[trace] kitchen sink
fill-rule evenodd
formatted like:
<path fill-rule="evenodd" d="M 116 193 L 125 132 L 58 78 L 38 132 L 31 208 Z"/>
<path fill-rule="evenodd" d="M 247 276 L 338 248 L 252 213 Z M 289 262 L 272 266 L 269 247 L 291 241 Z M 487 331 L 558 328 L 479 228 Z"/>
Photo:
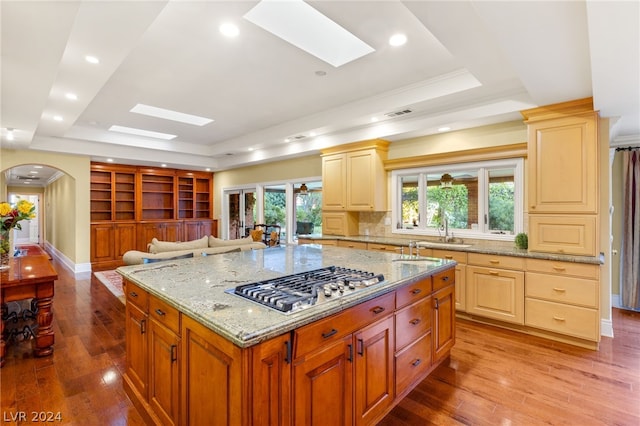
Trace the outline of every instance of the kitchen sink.
<path fill-rule="evenodd" d="M 453 242 L 441 242 L 423 241 L 419 241 L 415 244 L 420 247 L 431 248 L 467 248 L 473 246 L 470 244 L 459 243 Z"/>

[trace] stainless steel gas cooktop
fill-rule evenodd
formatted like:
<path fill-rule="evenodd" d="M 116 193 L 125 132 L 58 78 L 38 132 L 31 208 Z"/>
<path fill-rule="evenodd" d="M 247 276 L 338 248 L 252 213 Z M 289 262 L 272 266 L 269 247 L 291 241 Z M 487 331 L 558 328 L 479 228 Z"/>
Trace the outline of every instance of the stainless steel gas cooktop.
<path fill-rule="evenodd" d="M 333 266 L 242 285 L 226 291 L 260 304 L 285 313 L 293 313 L 322 302 L 341 297 L 385 280 L 384 276 L 380 274 Z"/>

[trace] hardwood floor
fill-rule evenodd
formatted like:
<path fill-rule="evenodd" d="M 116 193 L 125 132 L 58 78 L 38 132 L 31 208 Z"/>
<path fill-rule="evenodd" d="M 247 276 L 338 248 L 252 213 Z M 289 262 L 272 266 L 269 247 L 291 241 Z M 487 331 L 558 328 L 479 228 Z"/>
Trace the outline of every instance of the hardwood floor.
<path fill-rule="evenodd" d="M 640 425 L 640 314 L 614 310 L 613 323 L 616 339 L 604 338 L 599 351 L 592 351 L 491 327 L 463 321 L 458 321 L 456 345 L 452 351 L 450 363 L 439 368 L 413 391 L 382 421 L 379 425 L 501 425 Z M 29 341 L 7 347 L 7 363 L 0 371 L 2 419 L 6 425 L 40 423 L 30 421 L 33 412 L 60 413 L 61 424 L 88 425 L 140 425 L 144 422 L 122 389 L 122 375 L 125 358 L 124 335 L 124 305 L 95 279 L 77 280 L 61 265 L 53 261 L 59 274 L 54 301 L 55 350 L 52 357 L 33 358 Z M 10 420 L 22 411 L 27 414 L 27 422 L 18 422 Z"/>

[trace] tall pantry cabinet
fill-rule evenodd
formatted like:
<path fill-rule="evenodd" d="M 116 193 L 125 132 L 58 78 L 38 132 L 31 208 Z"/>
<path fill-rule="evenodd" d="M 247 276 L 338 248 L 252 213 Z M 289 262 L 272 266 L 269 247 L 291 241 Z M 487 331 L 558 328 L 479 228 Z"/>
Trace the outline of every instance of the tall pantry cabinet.
<path fill-rule="evenodd" d="M 599 202 L 598 173 L 599 168 L 598 153 L 598 113 L 593 110 L 592 98 L 579 100 L 532 109 L 521 112 L 528 126 L 528 170 L 529 250 L 548 253 L 596 256 L 598 252 L 598 206 Z"/>
<path fill-rule="evenodd" d="M 129 250 L 147 251 L 147 245 L 154 238 L 166 241 L 182 241 L 198 239 L 206 235 L 217 235 L 217 226 L 212 218 L 213 204 L 213 173 L 208 173 L 174 169 L 161 169 L 99 163 L 91 163 L 90 199 L 91 233 L 91 263 L 94 270 L 109 269 L 122 265 L 122 255 Z"/>

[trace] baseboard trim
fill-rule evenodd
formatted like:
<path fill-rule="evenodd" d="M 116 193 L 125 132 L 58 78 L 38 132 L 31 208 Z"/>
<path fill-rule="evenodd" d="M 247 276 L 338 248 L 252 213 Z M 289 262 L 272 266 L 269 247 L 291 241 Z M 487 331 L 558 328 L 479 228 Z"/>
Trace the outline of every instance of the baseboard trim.
<path fill-rule="evenodd" d="M 77 264 L 70 259 L 63 253 L 55 248 L 56 247 L 45 241 L 45 250 L 58 260 L 63 266 L 74 274 L 75 279 L 87 279 L 91 278 L 91 263 L 79 263 Z"/>

